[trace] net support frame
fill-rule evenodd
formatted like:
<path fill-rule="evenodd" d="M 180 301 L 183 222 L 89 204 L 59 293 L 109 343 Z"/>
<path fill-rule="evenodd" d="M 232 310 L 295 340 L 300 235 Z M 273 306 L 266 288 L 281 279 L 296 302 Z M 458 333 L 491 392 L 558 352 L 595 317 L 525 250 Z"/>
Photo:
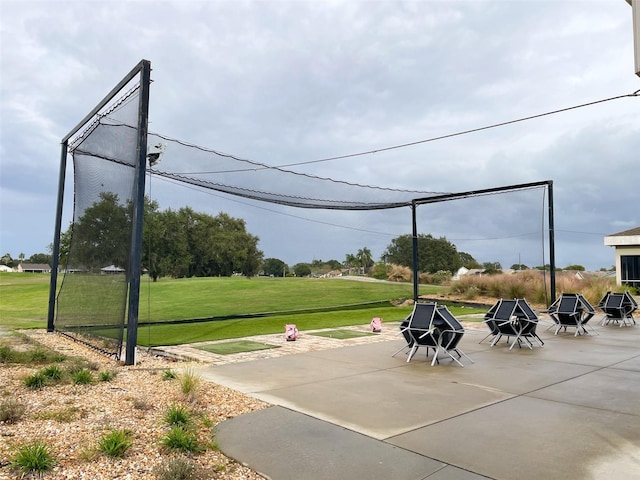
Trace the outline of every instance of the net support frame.
<path fill-rule="evenodd" d="M 132 229 L 128 300 L 127 337 L 125 365 L 134 365 L 137 340 L 138 307 L 140 286 L 141 258 L 141 241 L 144 206 L 149 99 L 151 65 L 149 60 L 142 59 L 96 106 L 93 110 L 82 119 L 61 141 L 60 167 L 54 236 L 52 247 L 52 267 L 50 281 L 49 300 L 47 320 L 47 332 L 54 332 L 55 326 L 54 321 L 55 317 L 57 284 L 59 265 L 59 258 L 67 161 L 67 153 L 69 140 L 85 125 L 99 113 L 129 83 L 138 75 L 140 79 L 140 92 L 138 124 L 137 157 Z"/>
<path fill-rule="evenodd" d="M 553 180 L 546 180 L 544 181 L 511 185 L 464 192 L 446 194 L 423 198 L 414 199 L 411 203 L 412 219 L 412 226 L 413 298 L 414 302 L 417 302 L 419 294 L 419 282 L 418 233 L 416 214 L 417 206 L 423 204 L 436 203 L 477 196 L 498 193 L 530 189 L 540 187 L 546 187 L 548 192 L 548 232 L 549 250 L 550 290 L 551 304 L 556 300 L 555 251 L 553 193 Z"/>
<path fill-rule="evenodd" d="M 53 254 L 49 298 L 49 306 L 47 322 L 47 331 L 52 333 L 55 329 L 54 321 L 56 306 L 56 295 L 59 261 L 62 215 L 69 140 L 89 121 L 95 116 L 130 82 L 139 74 L 140 80 L 140 93 L 138 108 L 135 175 L 133 197 L 133 203 L 128 280 L 126 352 L 125 365 L 135 365 L 136 357 L 141 271 L 142 242 L 147 154 L 149 95 L 151 65 L 149 61 L 142 59 L 87 116 L 62 139 L 61 145 L 60 168 L 56 217 L 52 253 Z M 546 187 L 548 192 L 548 214 L 551 298 L 553 303 L 556 295 L 553 203 L 553 180 L 521 184 L 455 193 L 445 193 L 392 204 L 383 208 L 397 208 L 403 206 L 410 206 L 412 211 L 413 285 L 414 300 L 417 301 L 419 292 L 418 255 L 418 232 L 416 215 L 417 207 L 423 204 L 448 201 L 476 196 L 542 187 Z"/>

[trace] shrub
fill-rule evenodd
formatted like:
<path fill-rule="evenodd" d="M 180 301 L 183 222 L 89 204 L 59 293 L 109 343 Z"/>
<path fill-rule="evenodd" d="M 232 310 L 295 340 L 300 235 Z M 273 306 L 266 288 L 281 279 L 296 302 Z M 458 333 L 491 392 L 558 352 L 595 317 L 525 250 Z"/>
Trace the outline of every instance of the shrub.
<path fill-rule="evenodd" d="M 412 280 L 413 276 L 412 269 L 400 265 L 390 264 L 388 270 L 388 279 L 392 281 L 403 282 L 408 282 Z"/>
<path fill-rule="evenodd" d="M 502 280 L 502 275 L 494 275 L 488 285 L 488 295 L 495 298 L 504 298 L 504 288 Z"/>
<path fill-rule="evenodd" d="M 550 280 L 548 276 L 544 277 L 540 271 L 534 270 L 528 270 L 512 274 L 485 275 L 477 276 L 463 276 L 460 280 L 453 282 L 450 288 L 450 292 L 468 299 L 484 296 L 495 298 L 525 298 L 536 305 L 548 305 L 554 299 L 550 299 Z M 592 305 L 596 305 L 606 292 L 616 289 L 614 280 L 606 278 L 595 278 L 579 279 L 569 272 L 556 272 L 556 294 L 567 293 L 582 293 Z"/>
<path fill-rule="evenodd" d="M 0 345 L 0 363 L 39 364 L 54 361 L 59 361 L 60 355 L 43 347 L 38 347 L 34 349 L 24 350 L 17 350 L 8 345 Z"/>
<path fill-rule="evenodd" d="M 47 378 L 45 376 L 42 372 L 37 372 L 29 376 L 24 379 L 24 385 L 31 389 L 40 389 L 44 387 L 46 383 Z"/>
<path fill-rule="evenodd" d="M 201 379 L 194 371 L 190 369 L 186 369 L 182 374 L 180 379 L 181 381 L 181 390 L 184 395 L 189 399 L 193 400 L 200 385 Z"/>
<path fill-rule="evenodd" d="M 134 409 L 142 411 L 146 411 L 151 409 L 152 408 L 150 404 L 146 400 L 139 398 L 136 398 L 132 399 Z"/>
<path fill-rule="evenodd" d="M 162 378 L 163 380 L 167 380 L 176 379 L 177 377 L 176 373 L 170 369 L 166 369 L 163 371 Z"/>
<path fill-rule="evenodd" d="M 3 363 L 10 363 L 14 361 L 16 355 L 15 352 L 10 346 L 6 345 L 0 345 L 0 362 Z"/>
<path fill-rule="evenodd" d="M 371 277 L 381 280 L 387 280 L 390 272 L 390 267 L 382 262 L 379 262 L 374 265 L 370 274 Z"/>
<path fill-rule="evenodd" d="M 191 420 L 191 413 L 184 407 L 180 405 L 172 405 L 165 414 L 164 419 L 169 426 L 179 426 L 186 427 L 190 424 Z"/>
<path fill-rule="evenodd" d="M 52 469 L 55 463 L 54 457 L 45 443 L 38 441 L 20 447 L 11 461 L 11 466 L 21 472 L 22 476 L 34 472 L 40 474 Z"/>
<path fill-rule="evenodd" d="M 86 369 L 82 369 L 72 374 L 71 379 L 72 377 L 72 382 L 76 385 L 85 385 L 93 383 L 93 377 L 92 372 Z"/>
<path fill-rule="evenodd" d="M 473 300 L 477 298 L 479 293 L 479 289 L 478 288 L 474 286 L 470 286 L 463 294 L 463 298 L 466 300 Z"/>
<path fill-rule="evenodd" d="M 25 411 L 25 407 L 21 404 L 13 397 L 10 397 L 3 400 L 0 404 L 0 422 L 4 422 L 10 424 L 15 423 L 21 419 Z"/>
<path fill-rule="evenodd" d="M 29 354 L 30 360 L 33 362 L 39 363 L 47 361 L 49 357 L 48 352 L 40 348 L 36 348 L 36 349 L 30 351 Z"/>
<path fill-rule="evenodd" d="M 163 446 L 171 450 L 177 450 L 195 453 L 200 452 L 202 449 L 198 441 L 196 434 L 192 431 L 179 426 L 175 426 L 165 436 L 162 441 Z"/>
<path fill-rule="evenodd" d="M 79 407 L 73 406 L 69 406 L 58 409 L 50 410 L 43 410 L 37 413 L 34 417 L 40 420 L 54 420 L 60 423 L 69 423 L 75 421 L 77 418 L 86 416 L 86 413 L 82 411 Z"/>
<path fill-rule="evenodd" d="M 158 466 L 154 469 L 155 478 L 159 480 L 193 480 L 197 479 L 196 468 L 194 463 L 191 459 L 181 456 L 176 456 L 168 459 L 162 464 Z"/>
<path fill-rule="evenodd" d="M 92 371 L 96 371 L 96 372 L 100 370 L 100 364 L 97 362 L 91 361 L 87 361 L 86 364 L 88 369 Z"/>
<path fill-rule="evenodd" d="M 100 381 L 105 382 L 109 382 L 114 379 L 116 375 L 116 371 L 104 371 L 100 372 L 99 377 Z"/>
<path fill-rule="evenodd" d="M 446 270 L 440 270 L 433 274 L 432 275 L 432 280 L 433 284 L 440 285 L 445 284 L 450 282 L 452 277 L 452 273 L 450 271 Z"/>
<path fill-rule="evenodd" d="M 520 283 L 511 282 L 506 286 L 507 298 L 525 298 L 527 294 L 526 286 Z"/>
<path fill-rule="evenodd" d="M 82 370 L 89 370 L 89 362 L 84 359 L 75 357 L 67 363 L 65 370 L 71 376 L 72 376 Z"/>
<path fill-rule="evenodd" d="M 123 457 L 127 451 L 133 444 L 131 438 L 132 434 L 131 430 L 121 429 L 119 430 L 114 430 L 102 436 L 98 444 L 99 450 L 106 455 L 113 457 Z"/>
<path fill-rule="evenodd" d="M 49 380 L 60 381 L 63 375 L 63 371 L 59 367 L 58 365 L 54 364 L 45 368 L 41 371 L 44 376 Z"/>

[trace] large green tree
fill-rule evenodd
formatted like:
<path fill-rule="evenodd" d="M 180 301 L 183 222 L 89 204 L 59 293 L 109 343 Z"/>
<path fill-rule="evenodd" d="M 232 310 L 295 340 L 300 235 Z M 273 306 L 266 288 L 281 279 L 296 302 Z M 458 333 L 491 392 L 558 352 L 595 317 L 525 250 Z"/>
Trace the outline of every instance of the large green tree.
<path fill-rule="evenodd" d="M 187 206 L 177 211 L 170 210 L 160 211 L 157 203 L 146 199 L 143 227 L 142 266 L 155 281 L 161 276 L 171 276 L 177 278 L 197 276 L 229 276 L 235 273 L 251 276 L 256 274 L 262 263 L 263 253 L 258 248 L 258 238 L 246 231 L 245 222 L 223 213 L 213 216 L 195 211 Z M 119 204 L 117 195 L 110 193 L 102 193 L 99 201 L 87 208 L 81 218 L 61 236 L 61 261 L 69 254 L 74 267 L 84 267 L 94 271 L 111 264 L 127 269 L 130 248 L 131 206 Z"/>
<path fill-rule="evenodd" d="M 131 225 L 131 208 L 120 203 L 117 194 L 109 192 L 102 192 L 99 200 L 85 210 L 80 218 L 73 227 L 71 249 L 70 254 L 76 266 L 83 266 L 91 271 L 98 271 L 105 266 L 112 265 L 127 269 L 130 245 Z"/>
<path fill-rule="evenodd" d="M 160 211 L 156 202 L 145 201 L 145 212 L 142 257 L 143 266 L 155 282 L 158 277 L 169 276 L 176 278 L 188 277 L 191 260 L 191 255 L 189 251 L 189 243 L 182 216 L 177 212 L 170 209 L 164 211 Z"/>
<path fill-rule="evenodd" d="M 458 254 L 462 264 L 461 266 L 466 268 L 469 269 L 477 269 L 482 268 L 480 264 L 473 256 L 468 253 L 464 252 L 458 252 Z"/>
<path fill-rule="evenodd" d="M 65 268 L 69 267 L 68 262 L 71 242 L 72 228 L 72 224 L 65 231 L 61 232 L 60 237 L 58 263 L 61 268 Z M 53 253 L 53 242 L 48 247 L 49 252 Z"/>
<path fill-rule="evenodd" d="M 285 262 L 279 259 L 273 258 L 266 258 L 263 263 L 262 269 L 265 275 L 277 277 L 281 277 L 285 276 L 288 271 L 288 267 Z"/>
<path fill-rule="evenodd" d="M 444 237 L 436 238 L 430 235 L 418 234 L 417 242 L 418 264 L 418 271 L 428 273 L 435 273 L 439 271 L 443 271 L 456 272 L 462 265 L 462 263 L 455 246 Z M 383 255 L 387 262 L 413 268 L 413 239 L 412 235 L 407 234 L 394 238 Z"/>
<path fill-rule="evenodd" d="M 50 254 L 42 253 L 38 253 L 31 255 L 32 256 L 28 259 L 28 263 L 37 264 L 44 264 L 51 265 L 52 256 Z"/>
<path fill-rule="evenodd" d="M 0 259 L 0 263 L 1 265 L 5 265 L 11 267 L 15 266 L 14 265 L 14 261 L 10 254 L 9 253 L 5 253 Z"/>
<path fill-rule="evenodd" d="M 299 263 L 295 265 L 294 264 L 293 271 L 296 277 L 305 277 L 311 275 L 311 268 L 309 264 L 307 263 Z"/>
<path fill-rule="evenodd" d="M 263 253 L 257 248 L 258 238 L 246 232 L 244 220 L 234 218 L 222 212 L 215 217 L 206 214 L 194 212 L 191 208 L 183 208 L 178 212 L 182 217 L 187 235 L 191 257 L 188 276 L 229 276 L 235 273 L 251 276 L 257 274 L 263 258 Z"/>

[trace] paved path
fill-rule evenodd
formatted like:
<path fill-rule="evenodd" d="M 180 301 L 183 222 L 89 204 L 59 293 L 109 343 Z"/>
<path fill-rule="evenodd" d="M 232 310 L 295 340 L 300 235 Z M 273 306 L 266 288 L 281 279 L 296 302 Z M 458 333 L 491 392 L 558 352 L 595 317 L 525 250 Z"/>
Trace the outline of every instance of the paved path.
<path fill-rule="evenodd" d="M 341 339 L 312 335 L 316 333 L 337 330 L 348 330 L 365 333 L 371 333 L 370 328 L 366 325 L 341 327 L 325 329 L 302 331 L 296 341 L 286 341 L 284 332 L 276 334 L 249 336 L 241 339 L 233 339 L 217 341 L 209 341 L 173 346 L 162 346 L 152 350 L 158 353 L 164 353 L 181 359 L 198 361 L 213 365 L 218 365 L 279 357 L 283 356 L 330 349 L 367 344 L 399 339 L 398 322 L 389 322 L 383 324 L 382 332 L 361 337 Z M 238 340 L 247 340 L 279 347 L 265 350 L 239 353 L 231 355 L 221 355 L 205 351 L 199 347 L 237 341 Z M 486 334 L 486 326 L 479 320 L 483 315 L 457 316 L 469 332 L 481 332 Z M 465 319 L 472 320 L 476 321 L 465 321 Z"/>
<path fill-rule="evenodd" d="M 595 326 L 598 334 L 573 337 L 573 332 L 556 335 L 541 322 L 538 331 L 546 344 L 542 347 L 509 350 L 504 341 L 493 347 L 479 342 L 487 332 L 482 324 L 471 324 L 460 346 L 475 363 L 466 362 L 463 369 L 446 358 L 432 368 L 421 353 L 407 364 L 403 354 L 392 356 L 405 342 L 386 323 L 382 335 L 351 340 L 322 339 L 304 333 L 297 342 L 284 343 L 280 349 L 252 353 L 240 359 L 215 360 L 198 369 L 203 378 L 230 387 L 270 403 L 272 407 L 228 420 L 217 426 L 216 441 L 223 452 L 273 480 L 364 478 L 371 480 L 477 480 L 482 478 L 536 480 L 543 478 L 581 479 L 640 479 L 640 355 L 640 327 Z M 275 343 L 280 335 L 268 339 Z"/>

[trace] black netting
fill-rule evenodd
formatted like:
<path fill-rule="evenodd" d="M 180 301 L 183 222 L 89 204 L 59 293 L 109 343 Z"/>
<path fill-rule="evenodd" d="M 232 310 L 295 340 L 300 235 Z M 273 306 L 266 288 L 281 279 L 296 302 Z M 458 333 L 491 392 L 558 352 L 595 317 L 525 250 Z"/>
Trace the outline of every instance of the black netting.
<path fill-rule="evenodd" d="M 61 264 L 65 274 L 58 294 L 55 329 L 78 337 L 119 358 L 122 351 L 129 286 L 133 200 L 136 180 L 136 163 L 139 159 L 138 145 L 139 95 L 137 86 L 124 95 L 111 107 L 96 114 L 85 130 L 69 143 L 74 165 L 74 213 L 67 258 Z M 245 159 L 156 134 L 149 134 L 147 140 L 151 152 L 162 152 L 159 164 L 149 155 L 149 173 L 176 182 L 261 201 L 302 208 L 340 210 L 381 210 L 487 194 L 516 189 L 540 187 L 543 182 L 454 194 L 446 192 L 422 191 L 364 185 L 298 172 L 292 166 L 313 162 L 291 163 L 289 167 L 278 167 L 268 164 L 269 158 L 263 158 L 264 163 Z"/>
<path fill-rule="evenodd" d="M 161 145 L 165 147 L 162 162 L 151 170 L 153 174 L 189 184 L 251 199 L 304 208 L 350 210 L 371 210 L 395 208 L 410 205 L 413 199 L 438 195 L 443 192 L 420 191 L 386 188 L 341 181 L 336 179 L 300 173 L 287 169 L 270 166 L 264 163 L 243 159 L 198 146 L 191 145 L 156 134 L 149 134 L 148 145 Z"/>
<path fill-rule="evenodd" d="M 58 295 L 55 325 L 57 330 L 78 337 L 96 347 L 119 358 L 122 348 L 128 290 L 128 274 L 131 243 L 133 195 L 137 154 L 137 129 L 133 127 L 122 128 L 122 124 L 137 125 L 139 99 L 135 88 L 102 115 L 70 145 L 74 168 L 74 214 L 67 260 L 63 266 L 64 276 Z"/>

